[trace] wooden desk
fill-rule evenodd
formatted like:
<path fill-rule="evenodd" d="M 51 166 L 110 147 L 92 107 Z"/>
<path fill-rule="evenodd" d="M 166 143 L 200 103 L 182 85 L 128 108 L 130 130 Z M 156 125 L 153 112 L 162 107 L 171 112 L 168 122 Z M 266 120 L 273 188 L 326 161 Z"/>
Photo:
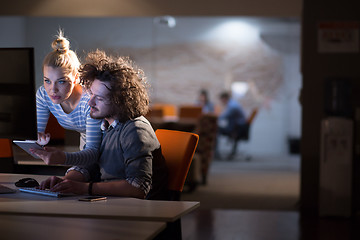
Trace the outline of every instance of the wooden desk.
<path fill-rule="evenodd" d="M 56 198 L 38 195 L 20 192 L 8 194 L 0 194 L 0 214 L 27 215 L 37 216 L 66 217 L 114 219 L 144 221 L 152 221 L 173 222 L 179 219 L 184 215 L 194 210 L 200 206 L 200 202 L 180 201 L 165 201 L 145 200 L 133 198 L 109 197 L 106 201 L 92 202 L 83 202 L 78 200 L 81 196 L 68 197 L 60 198 Z M 13 183 L 24 177 L 32 177 L 40 182 L 48 177 L 47 176 L 35 175 L 9 174 L 0 174 L 0 183 L 8 187 L 16 188 Z"/>
<path fill-rule="evenodd" d="M 54 240 L 73 239 L 100 240 L 117 239 L 141 240 L 148 239 L 152 239 L 165 229 L 166 225 L 164 222 L 154 222 L 132 221 L 119 220 L 99 219 L 88 218 L 50 217 L 32 216 L 10 215 L 1 215 L 0 220 L 0 225 L 1 239 L 10 239 L 15 240 L 32 239 L 45 240 L 50 239 Z"/>

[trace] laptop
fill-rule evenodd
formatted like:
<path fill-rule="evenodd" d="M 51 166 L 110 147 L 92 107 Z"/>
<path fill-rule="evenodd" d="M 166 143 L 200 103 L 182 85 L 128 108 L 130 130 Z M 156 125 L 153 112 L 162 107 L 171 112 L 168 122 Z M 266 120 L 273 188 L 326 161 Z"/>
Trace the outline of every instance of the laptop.
<path fill-rule="evenodd" d="M 15 191 L 17 190 L 8 187 L 1 184 L 0 185 L 0 194 L 13 193 L 17 192 Z"/>

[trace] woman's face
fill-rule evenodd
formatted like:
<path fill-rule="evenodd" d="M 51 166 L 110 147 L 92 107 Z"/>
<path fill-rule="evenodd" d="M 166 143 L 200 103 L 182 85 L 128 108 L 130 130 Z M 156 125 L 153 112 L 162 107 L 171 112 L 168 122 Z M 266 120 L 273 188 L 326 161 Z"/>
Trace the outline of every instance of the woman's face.
<path fill-rule="evenodd" d="M 67 73 L 64 69 L 60 67 L 56 67 L 44 66 L 44 71 L 43 69 L 44 77 L 44 86 L 47 93 L 54 104 L 59 104 L 68 99 L 71 95 L 74 87 L 76 83 L 76 76 L 75 76 L 71 73 Z"/>

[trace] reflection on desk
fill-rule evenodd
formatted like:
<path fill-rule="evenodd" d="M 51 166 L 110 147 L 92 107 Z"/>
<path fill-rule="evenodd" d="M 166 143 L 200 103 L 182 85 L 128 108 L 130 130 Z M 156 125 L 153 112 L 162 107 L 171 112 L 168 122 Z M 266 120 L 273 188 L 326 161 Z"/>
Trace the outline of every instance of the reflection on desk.
<path fill-rule="evenodd" d="M 153 222 L 133 221 L 98 219 L 87 218 L 49 217 L 11 215 L 2 215 L 0 219 L 0 225 L 1 239 L 10 239 L 14 240 L 33 239 L 44 240 L 50 239 L 54 240 L 73 239 L 100 240 L 107 239 L 128 239 L 135 240 L 152 239 L 162 231 L 167 225 L 163 222 Z"/>

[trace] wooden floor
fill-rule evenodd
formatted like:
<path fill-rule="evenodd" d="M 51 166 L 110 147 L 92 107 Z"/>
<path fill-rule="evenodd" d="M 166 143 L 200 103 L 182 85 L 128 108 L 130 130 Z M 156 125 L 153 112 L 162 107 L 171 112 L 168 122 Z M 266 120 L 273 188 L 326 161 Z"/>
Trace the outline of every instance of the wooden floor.
<path fill-rule="evenodd" d="M 360 240 L 360 221 L 356 220 L 332 218 L 312 219 L 300 219 L 298 212 L 292 211 L 263 211 L 249 210 L 210 209 L 206 210 L 200 210 L 182 217 L 183 240 L 278 240 Z"/>
<path fill-rule="evenodd" d="M 183 230 L 183 239 L 186 240 L 220 240 L 230 239 L 259 240 L 271 239 L 278 240 L 295 239 L 299 235 L 297 226 L 298 218 L 298 214 L 295 212 L 273 212 L 246 210 L 219 210 L 214 209 L 212 210 L 200 210 L 188 215 L 184 217 L 182 222 Z"/>
<path fill-rule="evenodd" d="M 360 224 L 358 219 L 301 217 L 298 211 L 299 203 L 299 159 L 292 157 L 288 159 L 274 158 L 261 158 L 254 156 L 251 161 L 224 162 L 214 161 L 211 168 L 208 183 L 197 188 L 193 194 L 183 194 L 182 199 L 200 201 L 200 208 L 194 212 L 182 217 L 182 231 L 184 240 L 306 240 L 360 240 Z"/>

